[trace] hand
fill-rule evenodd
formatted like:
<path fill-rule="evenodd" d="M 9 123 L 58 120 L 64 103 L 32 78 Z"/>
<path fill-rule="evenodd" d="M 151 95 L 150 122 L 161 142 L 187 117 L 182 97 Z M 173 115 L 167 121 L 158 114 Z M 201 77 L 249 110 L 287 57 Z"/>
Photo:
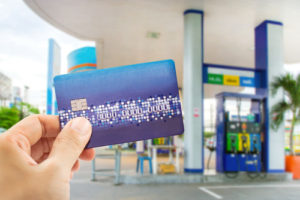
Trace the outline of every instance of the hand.
<path fill-rule="evenodd" d="M 51 199 L 64 200 L 69 199 L 70 194 L 70 186 L 69 182 L 73 172 L 79 169 L 79 163 L 78 158 L 85 160 L 92 160 L 94 156 L 94 149 L 84 149 L 91 135 L 91 125 L 87 119 L 81 117 L 74 119 L 66 124 L 66 126 L 60 131 L 58 116 L 36 115 L 25 118 L 0 136 L 0 199 L 8 200 L 13 199 L 21 200 L 24 199 L 36 199 L 40 200 L 45 199 L 49 200 Z"/>

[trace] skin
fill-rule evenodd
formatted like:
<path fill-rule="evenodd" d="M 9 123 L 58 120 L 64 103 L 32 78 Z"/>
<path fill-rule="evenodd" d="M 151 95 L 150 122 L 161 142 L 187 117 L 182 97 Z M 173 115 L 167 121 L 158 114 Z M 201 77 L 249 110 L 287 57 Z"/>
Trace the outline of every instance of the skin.
<path fill-rule="evenodd" d="M 79 169 L 79 159 L 86 160 L 92 160 L 95 154 L 93 149 L 84 149 L 91 135 L 92 128 L 88 120 L 84 118 L 77 118 L 70 121 L 61 131 L 59 121 L 57 116 L 39 115 L 34 115 L 26 118 L 21 121 L 0 136 L 0 194 L 1 199 L 10 200 L 36 199 L 41 200 L 45 199 L 50 200 L 65 200 L 70 198 L 70 180 L 73 173 Z"/>

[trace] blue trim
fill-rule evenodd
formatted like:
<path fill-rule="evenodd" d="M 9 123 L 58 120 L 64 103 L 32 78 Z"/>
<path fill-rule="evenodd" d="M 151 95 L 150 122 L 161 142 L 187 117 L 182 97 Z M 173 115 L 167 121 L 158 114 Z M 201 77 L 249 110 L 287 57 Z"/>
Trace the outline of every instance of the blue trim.
<path fill-rule="evenodd" d="M 203 83 L 207 83 L 208 81 L 208 67 L 205 67 L 205 65 L 203 65 L 203 72 L 202 77 Z"/>
<path fill-rule="evenodd" d="M 257 27 L 262 26 L 267 24 L 271 24 L 283 26 L 283 23 L 278 21 L 270 20 L 264 20 L 264 21 L 260 23 Z"/>
<path fill-rule="evenodd" d="M 281 169 L 270 169 L 266 172 L 271 173 L 285 173 L 285 170 Z"/>
<path fill-rule="evenodd" d="M 216 171 L 219 172 L 224 172 L 224 167 L 225 155 L 224 151 L 225 149 L 223 145 L 225 140 L 225 124 L 222 118 L 224 117 L 225 119 L 224 111 L 224 98 L 221 96 L 216 96 L 216 113 L 219 113 L 217 114 L 216 115 Z M 219 116 L 222 114 L 222 117 Z"/>
<path fill-rule="evenodd" d="M 261 24 L 261 25 L 255 28 L 255 68 L 258 70 L 262 70 L 265 72 L 266 72 L 268 64 L 268 57 L 267 52 L 268 52 L 267 33 L 267 24 Z M 266 88 L 267 86 L 267 84 L 266 84 L 262 86 Z M 265 77 L 261 77 L 264 79 L 265 79 Z M 266 73 L 265 75 L 267 75 Z"/>
<path fill-rule="evenodd" d="M 266 73 L 265 72 L 265 70 L 259 70 L 261 71 L 257 71 L 255 74 L 254 81 L 256 82 L 254 83 L 256 87 L 256 94 L 258 89 L 258 88 L 262 88 L 262 86 L 264 83 L 263 84 L 264 80 L 262 78 L 262 74 Z"/>
<path fill-rule="evenodd" d="M 268 102 L 268 98 L 270 97 L 267 97 L 265 101 L 265 111 L 266 115 L 265 120 L 265 139 L 264 146 L 265 144 L 264 154 L 265 152 L 264 162 L 266 171 L 267 171 L 271 170 L 269 168 L 269 133 L 270 135 L 269 128 L 269 111 L 268 106 L 269 108 Z M 268 91 L 268 88 L 267 89 Z"/>
<path fill-rule="evenodd" d="M 202 169 L 194 169 L 184 168 L 184 172 L 187 173 L 203 173 L 204 170 Z"/>
<path fill-rule="evenodd" d="M 265 91 L 268 91 L 269 87 L 268 86 L 268 41 L 267 34 L 268 36 L 267 24 L 272 22 L 268 20 L 264 20 L 260 25 L 255 28 L 255 68 L 263 70 L 261 74 L 260 81 L 261 79 L 261 88 L 265 89 Z M 269 172 L 269 110 L 268 99 L 268 95 L 265 101 L 264 100 L 265 106 L 264 111 L 266 116 L 265 117 L 265 133 L 264 135 L 265 139 L 263 145 L 263 149 L 262 153 L 263 159 L 263 163 L 265 167 L 265 171 Z M 259 89 L 257 89 L 255 94 L 260 94 L 264 93 L 264 91 Z"/>
<path fill-rule="evenodd" d="M 191 9 L 186 10 L 184 11 L 184 15 L 191 13 L 204 15 L 204 12 L 201 10 Z"/>

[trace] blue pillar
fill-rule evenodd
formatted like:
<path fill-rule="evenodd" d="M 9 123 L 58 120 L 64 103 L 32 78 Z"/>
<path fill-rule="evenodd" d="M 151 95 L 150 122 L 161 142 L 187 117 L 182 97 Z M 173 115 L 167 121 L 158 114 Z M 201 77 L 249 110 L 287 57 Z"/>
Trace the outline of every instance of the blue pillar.
<path fill-rule="evenodd" d="M 255 29 L 255 67 L 262 70 L 262 85 L 263 89 L 267 89 L 266 112 L 266 116 L 265 145 L 264 149 L 265 161 L 265 167 L 267 172 L 284 172 L 285 168 L 285 159 L 284 148 L 285 144 L 284 135 L 285 130 L 284 128 L 284 124 L 281 125 L 277 131 L 271 129 L 270 123 L 272 119 L 270 113 L 272 106 L 283 99 L 284 95 L 282 90 L 280 91 L 274 96 L 271 95 L 271 84 L 275 77 L 284 73 L 283 41 L 283 24 L 280 22 L 267 20 L 258 25 Z M 257 94 L 258 93 L 265 90 L 257 90 Z"/>
<path fill-rule="evenodd" d="M 55 95 L 55 91 L 53 85 L 53 77 L 60 74 L 60 69 L 61 65 L 60 60 L 60 48 L 58 44 L 56 43 L 54 39 L 49 39 L 48 60 L 48 67 L 47 86 L 47 91 L 46 114 L 50 114 L 49 115 L 53 114 L 57 115 L 57 105 Z"/>
<path fill-rule="evenodd" d="M 202 173 L 204 169 L 203 154 L 203 84 L 202 80 L 203 58 L 203 12 L 198 10 L 186 10 L 184 13 L 184 55 L 183 78 L 183 97 L 184 119 L 185 130 L 184 135 L 184 145 L 185 151 L 184 170 L 186 172 L 191 172 Z"/>

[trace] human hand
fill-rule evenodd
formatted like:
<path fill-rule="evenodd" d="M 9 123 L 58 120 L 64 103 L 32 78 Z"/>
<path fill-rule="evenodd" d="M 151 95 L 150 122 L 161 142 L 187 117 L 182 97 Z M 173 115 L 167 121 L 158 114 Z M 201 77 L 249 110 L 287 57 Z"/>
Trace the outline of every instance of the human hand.
<path fill-rule="evenodd" d="M 45 199 L 49 200 L 56 199 L 62 200 L 69 199 L 70 187 L 69 183 L 73 172 L 79 169 L 79 163 L 78 158 L 85 160 L 92 160 L 94 156 L 94 149 L 84 149 L 90 137 L 92 129 L 89 121 L 82 117 L 71 120 L 60 132 L 58 116 L 36 115 L 25 118 L 0 136 L 0 199 L 8 200 L 13 199 L 21 200 L 24 199 L 29 200 L 36 199 L 40 200 Z"/>

